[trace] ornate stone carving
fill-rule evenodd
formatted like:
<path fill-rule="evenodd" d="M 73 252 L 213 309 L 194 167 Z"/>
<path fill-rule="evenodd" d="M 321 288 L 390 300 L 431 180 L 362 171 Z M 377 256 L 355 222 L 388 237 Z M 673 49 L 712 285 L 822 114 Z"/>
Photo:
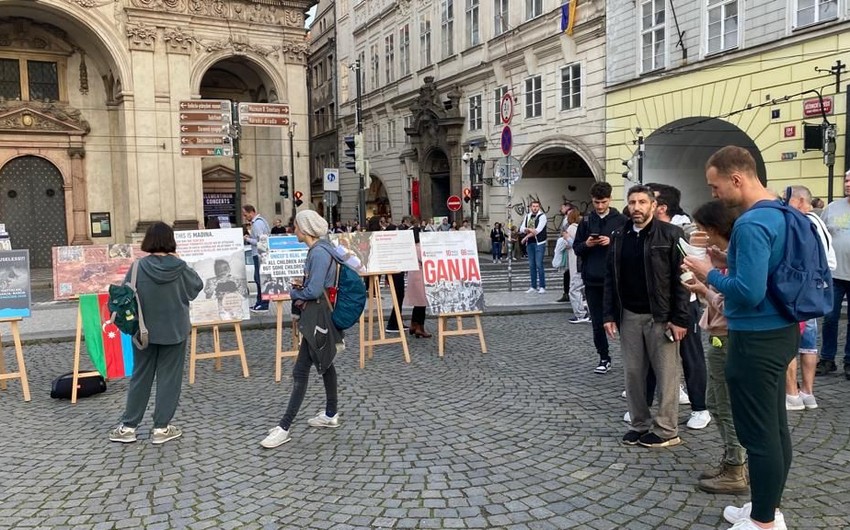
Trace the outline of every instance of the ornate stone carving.
<path fill-rule="evenodd" d="M 167 52 L 190 54 L 192 51 L 196 43 L 196 38 L 192 35 L 184 32 L 178 28 L 176 29 L 165 29 L 163 35 L 163 41 L 168 45 Z"/>
<path fill-rule="evenodd" d="M 126 29 L 126 34 L 130 42 L 130 50 L 145 50 L 152 51 L 157 37 L 157 31 L 155 27 L 151 27 L 143 24 L 129 24 Z"/>
<path fill-rule="evenodd" d="M 293 9 L 287 9 L 284 13 L 284 25 L 291 27 L 297 27 L 304 28 L 304 14 L 300 11 Z"/>
<path fill-rule="evenodd" d="M 83 119 L 80 111 L 66 104 L 58 102 L 10 101 L 0 98 L 0 130 L 10 130 L 20 132 L 65 132 L 69 134 L 84 135 L 90 133 L 90 126 L 87 121 Z"/>
<path fill-rule="evenodd" d="M 91 8 L 100 7 L 112 3 L 112 0 L 66 0 L 70 3 L 78 5 L 85 8 Z"/>
<path fill-rule="evenodd" d="M 79 81 L 79 90 L 81 94 L 85 95 L 89 93 L 88 73 L 87 66 L 85 60 L 85 54 L 80 51 Z"/>
<path fill-rule="evenodd" d="M 186 0 L 132 0 L 132 5 L 145 9 L 173 11 L 185 12 L 186 8 Z"/>
<path fill-rule="evenodd" d="M 69 147 L 67 151 L 69 156 L 73 159 L 84 159 L 86 153 L 84 147 Z"/>
<path fill-rule="evenodd" d="M 65 32 L 51 25 L 35 22 L 29 19 L 14 17 L 0 19 L 0 47 L 10 47 L 60 53 L 70 55 L 74 52 L 75 48 Z"/>
<path fill-rule="evenodd" d="M 256 45 L 246 42 L 235 40 L 231 37 L 226 40 L 216 41 L 203 41 L 199 39 L 196 41 L 198 49 L 208 52 L 214 52 L 224 50 L 231 50 L 238 54 L 244 54 L 250 52 L 267 57 L 271 56 L 277 58 L 279 53 L 283 48 L 280 46 L 266 46 Z M 284 44 L 284 53 L 289 51 L 288 44 Z M 304 54 L 308 49 L 304 44 Z"/>
<path fill-rule="evenodd" d="M 202 17 L 222 18 L 266 25 L 280 25 L 304 29 L 304 13 L 296 8 L 284 8 L 284 3 L 276 0 L 129 0 L 132 6 L 143 9 L 176 13 Z M 96 0 L 77 0 L 89 2 Z M 409 3 L 411 0 L 401 0 Z"/>

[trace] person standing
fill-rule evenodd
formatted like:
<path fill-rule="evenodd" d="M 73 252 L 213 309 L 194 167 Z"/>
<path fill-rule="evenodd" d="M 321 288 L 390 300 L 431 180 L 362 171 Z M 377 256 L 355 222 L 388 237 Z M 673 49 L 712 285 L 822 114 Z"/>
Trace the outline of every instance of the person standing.
<path fill-rule="evenodd" d="M 136 430 L 142 419 L 149 400 L 154 378 L 157 386 L 153 416 L 152 444 L 160 444 L 182 436 L 182 430 L 170 424 L 178 405 L 181 392 L 187 342 L 190 329 L 189 304 L 202 290 L 203 282 L 197 273 L 177 256 L 174 232 L 170 226 L 162 222 L 156 222 L 149 226 L 141 245 L 141 250 L 150 254 L 136 262 L 138 267 L 136 287 L 140 309 L 145 317 L 149 343 L 143 350 L 133 343 L 133 372 L 128 388 L 126 406 L 119 426 L 109 433 L 109 439 L 114 442 L 129 443 L 137 441 Z M 123 281 L 129 284 L 132 274 L 132 267 Z"/>
<path fill-rule="evenodd" d="M 398 303 L 400 308 L 405 296 L 405 271 L 400 271 L 389 275 L 389 280 L 392 281 Z M 386 324 L 385 333 L 399 333 L 399 326 L 395 308 L 393 307 Z M 396 225 L 389 222 L 382 223 L 385 231 L 406 230 L 409 225 L 408 221 L 408 217 L 404 217 L 400 225 Z M 402 323 L 402 332 L 406 331 L 410 329 L 406 324 Z"/>
<path fill-rule="evenodd" d="M 584 292 L 584 285 L 581 273 L 578 266 L 578 259 L 575 253 L 574 248 L 576 233 L 581 219 L 581 215 L 577 209 L 571 208 L 566 218 L 567 224 L 566 230 L 569 273 L 569 299 L 573 313 L 573 315 L 568 321 L 573 324 L 589 322 Z"/>
<path fill-rule="evenodd" d="M 684 265 L 701 281 L 714 288 L 724 296 L 729 339 L 726 373 L 736 431 L 741 443 L 747 450 L 752 502 L 741 507 L 727 506 L 722 515 L 737 530 L 753 530 L 786 526 L 784 516 L 778 510 L 792 460 L 792 444 L 787 422 L 784 379 L 787 365 L 796 354 L 800 343 L 800 330 L 797 322 L 790 320 L 768 294 L 768 279 L 784 258 L 787 227 L 784 212 L 775 208 L 755 208 L 758 203 L 777 199 L 760 181 L 753 156 L 745 149 L 735 146 L 726 146 L 714 153 L 706 164 L 706 180 L 714 196 L 730 207 L 739 207 L 745 210 L 735 223 L 727 253 L 711 248 L 708 253 L 711 261 L 686 256 Z"/>
<path fill-rule="evenodd" d="M 275 235 L 284 235 L 286 232 L 286 228 L 282 224 L 281 218 L 276 218 L 274 221 L 274 226 L 270 229 L 270 234 Z"/>
<path fill-rule="evenodd" d="M 793 410 L 814 409 L 819 406 L 813 393 L 813 387 L 817 363 L 817 344 L 818 326 L 817 319 L 813 318 L 805 322 L 799 350 L 802 380 L 802 388 L 798 388 L 797 379 L 797 362 L 796 357 L 789 363 L 786 373 L 786 410 Z M 789 187 L 786 191 L 786 203 L 804 214 L 816 227 L 822 243 L 830 270 L 834 271 L 837 265 L 837 260 L 835 250 L 831 236 L 824 222 L 813 212 L 811 191 L 806 187 L 799 185 Z"/>
<path fill-rule="evenodd" d="M 410 334 L 420 338 L 431 338 L 432 336 L 425 327 L 426 310 L 427 304 L 422 266 L 420 247 L 420 225 L 412 217 L 413 221 L 412 227 L 415 242 L 417 258 L 419 262 L 419 269 L 412 271 L 408 271 L 407 285 L 404 296 L 404 300 L 405 304 L 412 307 L 410 330 Z"/>
<path fill-rule="evenodd" d="M 545 271 L 543 261 L 547 240 L 547 232 L 546 225 L 548 221 L 545 214 L 541 210 L 539 201 L 535 200 L 530 203 L 530 210 L 525 216 L 519 230 L 522 240 L 526 247 L 530 269 L 531 286 L 526 292 L 545 294 Z"/>
<path fill-rule="evenodd" d="M 836 268 L 832 273 L 833 303 L 832 311 L 823 318 L 822 348 L 816 370 L 817 375 L 822 376 L 836 371 L 837 367 L 835 362 L 838 346 L 838 330 L 843 301 L 846 297 L 850 304 L 850 170 L 844 175 L 844 198 L 838 199 L 829 204 L 823 211 L 821 216 L 832 238 L 837 259 Z M 846 340 L 844 347 L 844 356 L 843 369 L 845 377 L 850 381 L 850 341 Z M 848 319 L 847 330 L 850 334 L 850 319 Z"/>
<path fill-rule="evenodd" d="M 505 235 L 500 222 L 495 222 L 490 234 L 491 244 L 491 248 L 493 263 L 496 263 L 501 260 L 502 248 L 505 241 Z"/>
<path fill-rule="evenodd" d="M 560 212 L 563 217 L 559 229 L 560 237 L 556 245 L 555 256 L 553 259 L 553 266 L 559 269 L 559 272 L 563 272 L 563 291 L 562 296 L 555 301 L 561 303 L 569 301 L 569 286 L 571 274 L 568 261 L 569 257 L 566 253 L 567 249 L 567 240 L 569 236 L 566 232 L 569 225 L 568 217 L 573 208 L 569 203 L 565 202 L 560 206 Z M 559 256 L 558 251 L 559 246 L 565 254 Z M 555 259 L 556 257 L 561 259 Z"/>
<path fill-rule="evenodd" d="M 688 331 L 688 307 L 689 293 L 679 280 L 682 257 L 677 244 L 684 233 L 681 228 L 654 219 L 656 201 L 653 192 L 646 186 L 638 185 L 631 188 L 627 195 L 631 220 L 612 233 L 605 277 L 603 311 L 604 328 L 609 338 L 613 339 L 619 328 L 625 377 L 626 397 L 631 420 L 631 429 L 622 438 L 623 444 L 657 448 L 677 445 L 682 442 L 678 435 L 678 399 L 680 364 L 677 347 Z M 647 403 L 646 375 L 650 367 L 655 374 L 659 397 L 659 407 L 654 419 Z"/>
<path fill-rule="evenodd" d="M 275 448 L 291 440 L 290 430 L 303 402 L 307 389 L 311 365 L 315 364 L 323 379 L 326 396 L 325 410 L 309 420 L 308 425 L 318 428 L 335 428 L 339 426 L 337 406 L 338 402 L 337 389 L 337 373 L 333 362 L 326 366 L 318 364 L 321 357 L 316 346 L 305 338 L 314 334 L 311 329 L 308 336 L 305 322 L 307 304 L 314 304 L 311 309 L 316 310 L 331 310 L 326 305 L 326 289 L 335 285 L 336 277 L 336 264 L 334 247 L 325 237 L 328 230 L 328 224 L 319 214 L 311 210 L 301 210 L 295 217 L 295 234 L 300 242 L 306 243 L 309 248 L 304 267 L 304 278 L 300 286 L 291 290 L 290 294 L 295 306 L 303 312 L 298 324 L 302 338 L 293 370 L 293 385 L 288 405 L 285 412 L 278 425 L 271 429 L 266 437 L 259 443 L 265 448 Z M 326 346 L 334 349 L 337 345 L 329 342 Z"/>
<path fill-rule="evenodd" d="M 591 186 L 590 193 L 594 210 L 587 215 L 577 228 L 573 249 L 578 258 L 582 260 L 581 272 L 593 330 L 593 341 L 600 361 L 594 370 L 595 374 L 607 374 L 611 368 L 611 360 L 608 341 L 603 325 L 603 298 L 607 255 L 612 232 L 623 227 L 627 218 L 610 205 L 612 186 L 606 182 L 596 182 Z"/>
<path fill-rule="evenodd" d="M 258 214 L 254 206 L 246 203 L 242 208 L 243 219 L 251 226 L 248 234 L 244 235 L 244 242 L 251 245 L 251 254 L 254 267 L 253 279 L 257 287 L 256 304 L 250 309 L 254 312 L 264 312 L 268 311 L 268 301 L 262 300 L 262 290 L 260 286 L 260 269 L 259 256 L 257 245 L 261 236 L 271 234 L 270 227 L 263 217 Z"/>

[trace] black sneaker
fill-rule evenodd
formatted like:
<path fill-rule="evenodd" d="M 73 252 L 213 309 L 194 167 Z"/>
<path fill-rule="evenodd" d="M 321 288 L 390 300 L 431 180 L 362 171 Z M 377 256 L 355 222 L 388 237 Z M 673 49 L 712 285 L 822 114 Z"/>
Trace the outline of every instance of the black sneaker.
<path fill-rule="evenodd" d="M 660 437 L 654 433 L 648 432 L 639 438 L 638 442 L 641 446 L 651 448 L 663 448 L 678 445 L 681 443 L 681 438 L 677 436 L 665 439 Z"/>
<path fill-rule="evenodd" d="M 599 374 L 605 374 L 609 372 L 611 368 L 611 364 L 610 360 L 600 359 L 598 366 L 594 369 L 594 373 Z"/>
<path fill-rule="evenodd" d="M 817 362 L 816 371 L 816 375 L 822 376 L 837 370 L 837 366 L 833 360 L 821 359 Z M 847 370 L 845 366 L 845 375 L 847 374 Z"/>
<path fill-rule="evenodd" d="M 623 445 L 632 445 L 630 446 L 638 445 L 640 438 L 646 434 L 647 434 L 647 431 L 641 432 L 630 430 L 623 436 L 622 441 Z"/>
<path fill-rule="evenodd" d="M 569 299 L 567 294 L 563 294 L 560 298 L 555 301 L 559 303 L 569 302 Z"/>

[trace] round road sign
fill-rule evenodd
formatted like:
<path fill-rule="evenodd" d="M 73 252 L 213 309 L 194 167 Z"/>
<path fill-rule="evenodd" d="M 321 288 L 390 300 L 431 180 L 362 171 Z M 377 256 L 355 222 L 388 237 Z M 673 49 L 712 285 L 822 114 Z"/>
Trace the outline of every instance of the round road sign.
<path fill-rule="evenodd" d="M 510 155 L 512 148 L 512 132 L 509 126 L 505 125 L 503 128 L 501 135 L 501 149 L 504 155 L 506 156 Z"/>
<path fill-rule="evenodd" d="M 503 124 L 508 124 L 511 122 L 514 111 L 514 101 L 511 93 L 508 92 L 504 94 L 500 102 L 500 114 Z"/>
<path fill-rule="evenodd" d="M 448 209 L 453 212 L 459 211 L 462 207 L 462 203 L 461 198 L 455 195 L 453 195 L 448 197 L 446 204 Z"/>

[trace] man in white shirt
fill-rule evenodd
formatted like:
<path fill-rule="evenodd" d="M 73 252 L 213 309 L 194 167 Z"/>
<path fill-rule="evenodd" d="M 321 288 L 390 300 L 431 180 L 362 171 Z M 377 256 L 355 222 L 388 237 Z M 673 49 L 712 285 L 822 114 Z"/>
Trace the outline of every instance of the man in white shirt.
<path fill-rule="evenodd" d="M 526 293 L 537 292 L 541 294 L 545 294 L 545 272 L 543 261 L 547 239 L 546 225 L 547 217 L 541 210 L 539 200 L 531 201 L 530 212 L 526 214 L 520 227 L 519 231 L 522 236 L 522 242 L 526 244 L 526 248 L 530 267 L 531 286 Z"/>

